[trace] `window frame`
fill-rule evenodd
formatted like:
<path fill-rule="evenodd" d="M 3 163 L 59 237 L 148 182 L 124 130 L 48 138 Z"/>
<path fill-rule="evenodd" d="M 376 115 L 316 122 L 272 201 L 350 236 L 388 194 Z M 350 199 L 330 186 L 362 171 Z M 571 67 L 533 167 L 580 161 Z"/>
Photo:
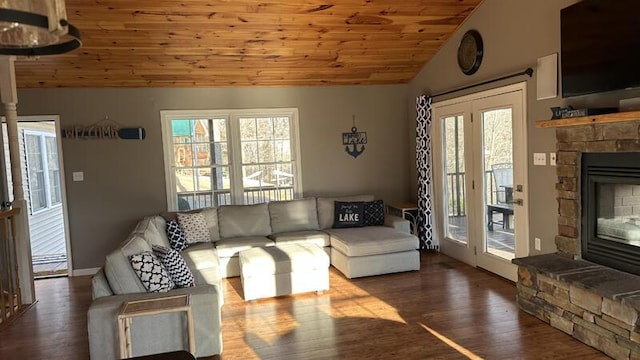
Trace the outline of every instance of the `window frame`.
<path fill-rule="evenodd" d="M 29 209 L 31 214 L 33 215 L 47 211 L 62 206 L 62 185 L 60 184 L 59 192 L 58 195 L 59 201 L 54 203 L 52 200 L 52 190 L 50 184 L 50 170 L 48 156 L 48 151 L 46 141 L 47 138 L 54 138 L 56 153 L 58 150 L 56 135 L 48 132 L 24 129 L 22 136 L 22 140 L 24 148 L 24 159 L 26 167 L 25 172 L 25 176 L 28 194 L 29 194 Z M 30 165 L 29 161 L 27 136 L 36 136 L 40 145 L 40 156 L 43 167 L 43 171 L 45 198 L 46 205 L 42 208 L 34 209 L 33 204 L 33 197 L 31 185 L 31 177 L 29 173 Z M 58 162 L 57 166 L 59 177 L 60 175 L 60 165 L 59 161 L 60 157 L 60 153 L 57 153 Z"/>
<path fill-rule="evenodd" d="M 301 198 L 303 192 L 302 171 L 299 134 L 299 114 L 297 108 L 259 108 L 253 109 L 196 110 L 160 110 L 166 190 L 168 211 L 178 211 L 178 201 L 175 177 L 174 152 L 171 122 L 175 120 L 226 119 L 228 153 L 229 161 L 230 192 L 231 204 L 244 204 L 244 190 L 242 174 L 242 155 L 240 125 L 239 119 L 250 117 L 286 117 L 290 119 L 289 126 L 291 153 L 291 162 L 295 178 L 293 188 L 293 199 Z"/>

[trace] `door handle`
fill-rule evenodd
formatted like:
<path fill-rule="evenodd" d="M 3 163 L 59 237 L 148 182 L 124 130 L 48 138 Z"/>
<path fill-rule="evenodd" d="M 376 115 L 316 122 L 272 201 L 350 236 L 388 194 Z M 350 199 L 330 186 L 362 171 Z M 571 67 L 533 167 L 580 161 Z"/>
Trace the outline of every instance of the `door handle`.
<path fill-rule="evenodd" d="M 514 199 L 513 202 L 514 204 L 522 206 L 523 204 L 523 199 Z"/>

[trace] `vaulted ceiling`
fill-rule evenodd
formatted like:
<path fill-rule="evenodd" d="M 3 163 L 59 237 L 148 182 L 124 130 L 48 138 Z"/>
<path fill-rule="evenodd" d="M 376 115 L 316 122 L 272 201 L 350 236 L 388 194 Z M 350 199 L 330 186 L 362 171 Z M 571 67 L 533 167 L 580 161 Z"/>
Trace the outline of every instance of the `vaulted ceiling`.
<path fill-rule="evenodd" d="M 19 88 L 84 87 L 188 87 L 302 85 L 381 84 L 408 83 L 479 4 L 482 0 L 342 0 L 338 1 L 304 0 L 67 0 L 68 19 L 82 32 L 83 47 L 70 54 L 16 60 L 17 84 Z"/>

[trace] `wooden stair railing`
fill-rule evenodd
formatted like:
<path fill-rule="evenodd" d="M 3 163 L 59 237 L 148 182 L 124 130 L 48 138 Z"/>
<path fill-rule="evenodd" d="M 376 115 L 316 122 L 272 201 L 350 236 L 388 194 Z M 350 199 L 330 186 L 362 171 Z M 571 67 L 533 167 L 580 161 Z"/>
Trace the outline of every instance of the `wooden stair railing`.
<path fill-rule="evenodd" d="M 18 268 L 17 248 L 16 229 L 16 215 L 20 212 L 18 207 L 13 209 L 0 211 L 0 307 L 1 311 L 0 324 L 4 324 L 9 319 L 17 314 L 22 308 L 22 302 Z"/>

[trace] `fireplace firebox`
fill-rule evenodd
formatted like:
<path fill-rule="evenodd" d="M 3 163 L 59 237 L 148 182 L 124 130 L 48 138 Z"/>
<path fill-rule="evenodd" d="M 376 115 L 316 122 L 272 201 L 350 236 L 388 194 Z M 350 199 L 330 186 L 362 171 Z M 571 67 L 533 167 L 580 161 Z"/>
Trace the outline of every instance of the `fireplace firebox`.
<path fill-rule="evenodd" d="M 582 257 L 587 260 L 638 275 L 640 275 L 640 153 L 583 153 L 581 170 L 582 232 L 581 238 L 582 250 Z"/>

